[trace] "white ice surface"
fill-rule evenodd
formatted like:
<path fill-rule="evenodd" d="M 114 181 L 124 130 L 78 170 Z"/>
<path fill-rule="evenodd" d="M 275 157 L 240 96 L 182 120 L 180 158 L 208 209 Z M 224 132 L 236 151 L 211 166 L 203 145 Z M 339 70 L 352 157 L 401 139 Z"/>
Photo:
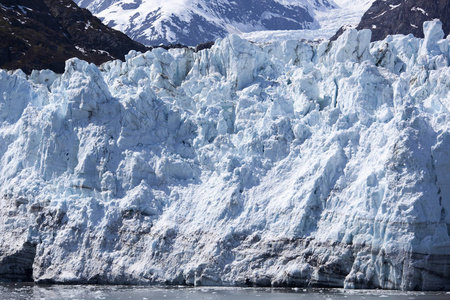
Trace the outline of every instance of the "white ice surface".
<path fill-rule="evenodd" d="M 319 24 L 319 28 L 301 30 L 255 31 L 241 34 L 242 38 L 255 42 L 260 43 L 281 42 L 290 39 L 302 40 L 302 39 L 314 41 L 319 40 L 325 40 L 330 38 L 343 26 L 356 27 L 361 20 L 362 16 L 369 8 L 374 1 L 375 0 L 333 0 L 336 5 L 336 8 L 320 9 L 314 10 L 314 17 Z"/>
<path fill-rule="evenodd" d="M 247 280 L 264 284 L 334 281 L 338 286 L 355 287 L 414 288 L 419 274 L 424 288 L 441 286 L 443 282 L 422 270 L 430 266 L 437 275 L 449 262 L 437 260 L 450 251 L 450 139 L 449 124 L 450 94 L 449 39 L 444 40 L 440 22 L 427 22 L 424 40 L 408 36 L 394 36 L 370 45 L 370 31 L 348 30 L 334 43 L 309 44 L 291 40 L 259 46 L 235 35 L 220 40 L 210 49 L 196 53 L 188 49 L 169 50 L 157 49 L 143 54 L 131 51 L 125 62 L 113 61 L 98 67 L 77 59 L 67 60 L 65 74 L 57 75 L 49 71 L 34 71 L 30 77 L 20 72 L 0 72 L 0 255 L 14 253 L 27 241 L 37 246 L 33 269 L 34 279 L 67 282 L 95 280 L 112 283 L 166 282 L 196 284 L 244 284 Z"/>

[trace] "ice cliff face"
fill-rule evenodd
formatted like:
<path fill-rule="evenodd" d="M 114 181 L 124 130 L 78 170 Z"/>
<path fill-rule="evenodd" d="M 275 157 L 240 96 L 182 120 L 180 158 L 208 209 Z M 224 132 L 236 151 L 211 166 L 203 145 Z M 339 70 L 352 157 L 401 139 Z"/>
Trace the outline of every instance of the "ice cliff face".
<path fill-rule="evenodd" d="M 121 0 L 74 0 L 77 4 L 88 9 L 100 18 L 107 25 L 123 32 L 135 40 L 147 45 L 153 45 L 179 43 L 191 46 L 210 41 L 223 37 L 230 33 L 246 32 L 262 30 L 288 30 L 317 28 L 318 24 L 314 17 L 314 12 L 332 8 L 335 6 L 332 1 L 324 0 L 237 0 L 233 1 L 223 0 L 156 0 L 141 0 L 137 1 Z"/>
<path fill-rule="evenodd" d="M 449 123 L 450 95 L 449 38 L 445 39 L 439 21 L 424 24 L 425 39 L 398 35 L 370 45 L 371 31 L 348 30 L 334 43 L 308 44 L 296 41 L 261 45 L 253 44 L 233 35 L 218 41 L 213 48 L 195 53 L 189 49 L 130 53 L 125 62 L 115 61 L 97 67 L 77 59 L 67 61 L 65 73 L 59 76 L 49 71 L 34 72 L 28 78 L 22 73 L 0 72 L 0 276 L 6 280 L 25 280 L 31 278 L 39 282 L 78 283 L 158 283 L 206 285 L 321 286 L 423 290 L 450 289 L 450 138 Z"/>

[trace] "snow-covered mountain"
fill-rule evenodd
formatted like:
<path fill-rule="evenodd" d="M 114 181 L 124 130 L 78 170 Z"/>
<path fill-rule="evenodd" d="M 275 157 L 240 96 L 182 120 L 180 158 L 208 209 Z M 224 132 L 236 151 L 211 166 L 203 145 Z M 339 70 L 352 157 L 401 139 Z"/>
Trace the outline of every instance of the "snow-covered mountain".
<path fill-rule="evenodd" d="M 450 289 L 450 170 L 450 39 L 445 39 L 440 22 L 428 22 L 424 24 L 425 39 L 398 35 L 370 45 L 371 31 L 347 30 L 337 41 L 311 44 L 294 40 L 270 44 L 255 44 L 233 35 L 218 41 L 212 48 L 195 53 L 192 49 L 156 49 L 146 53 L 130 52 L 125 62 L 113 61 L 97 67 L 77 59 L 68 60 L 64 74 L 58 75 L 50 71 L 35 71 L 28 77 L 21 72 L 0 72 L 0 279 L 68 283 L 160 283 L 210 285 L 321 286 L 356 288 L 386 288 L 416 290 Z"/>
<path fill-rule="evenodd" d="M 363 15 L 370 7 L 374 0 L 334 0 L 334 4 L 325 8 L 318 6 L 322 9 L 314 9 L 314 18 L 318 24 L 318 28 L 295 30 L 259 31 L 255 31 L 246 33 L 241 33 L 240 36 L 251 41 L 262 43 L 279 42 L 290 39 L 322 40 L 329 39 L 334 36 L 339 29 L 343 27 L 345 28 L 356 27 L 360 22 Z"/>
<path fill-rule="evenodd" d="M 232 1 L 224 0 L 140 0 L 136 1 L 126 0 L 74 0 L 77 4 L 88 9 L 110 26 L 125 33 L 135 40 L 147 45 L 153 45 L 179 43 L 192 46 L 219 38 L 231 33 L 249 32 L 263 30 L 287 30 L 317 28 L 318 24 L 314 17 L 315 12 L 330 9 L 336 5 L 330 0 L 236 0 Z"/>

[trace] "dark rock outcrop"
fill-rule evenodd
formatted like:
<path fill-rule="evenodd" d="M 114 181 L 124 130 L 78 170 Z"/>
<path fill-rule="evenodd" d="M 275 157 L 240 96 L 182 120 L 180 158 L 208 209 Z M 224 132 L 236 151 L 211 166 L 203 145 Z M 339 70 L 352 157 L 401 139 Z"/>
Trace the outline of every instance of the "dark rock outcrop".
<path fill-rule="evenodd" d="M 398 34 L 412 34 L 417 37 L 423 38 L 423 22 L 435 19 L 440 19 L 443 24 L 443 30 L 447 36 L 450 32 L 450 1 L 446 0 L 376 0 L 365 14 L 357 28 L 358 30 L 367 29 L 372 29 L 372 41 L 380 40 L 384 39 L 387 35 Z"/>
<path fill-rule="evenodd" d="M 108 27 L 95 17 L 88 10 L 80 8 L 71 0 L 2 0 L 0 6 L 0 67 L 6 69 L 16 69 L 21 68 L 24 72 L 29 73 L 34 69 L 50 69 L 57 72 L 63 72 L 66 59 L 76 57 L 97 64 L 113 59 L 122 59 L 131 50 L 146 51 L 148 48 L 132 40 L 124 34 Z"/>
<path fill-rule="evenodd" d="M 33 264 L 36 253 L 36 245 L 29 242 L 25 242 L 22 247 L 22 248 L 12 253 L 6 254 L 0 252 L 0 282 L 33 282 Z"/>

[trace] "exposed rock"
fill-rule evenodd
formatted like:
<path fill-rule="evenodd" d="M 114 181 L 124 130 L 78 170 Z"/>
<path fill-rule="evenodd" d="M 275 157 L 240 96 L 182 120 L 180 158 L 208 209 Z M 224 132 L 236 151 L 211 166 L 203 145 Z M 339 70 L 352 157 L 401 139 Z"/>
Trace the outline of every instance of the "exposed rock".
<path fill-rule="evenodd" d="M 13 69 L 21 68 L 24 72 L 29 73 L 34 69 L 50 69 L 60 73 L 64 71 L 65 60 L 75 57 L 97 64 L 114 59 L 122 59 L 131 50 L 147 51 L 146 47 L 132 40 L 122 33 L 109 28 L 103 24 L 86 9 L 81 9 L 72 0 L 3 0 L 0 6 L 0 68 Z"/>
<path fill-rule="evenodd" d="M 376 0 L 362 18 L 360 23 L 357 28 L 358 30 L 367 29 L 372 29 L 372 41 L 383 40 L 387 35 L 400 34 L 412 34 L 416 37 L 424 38 L 422 27 L 425 21 L 430 21 L 434 19 L 440 19 L 443 24 L 443 30 L 447 36 L 450 32 L 450 1 L 446 0 Z"/>
<path fill-rule="evenodd" d="M 33 282 L 33 266 L 34 260 L 36 253 L 36 245 L 29 242 L 25 242 L 20 249 L 17 250 L 12 253 L 4 253 L 0 252 L 0 281 L 7 282 Z"/>

